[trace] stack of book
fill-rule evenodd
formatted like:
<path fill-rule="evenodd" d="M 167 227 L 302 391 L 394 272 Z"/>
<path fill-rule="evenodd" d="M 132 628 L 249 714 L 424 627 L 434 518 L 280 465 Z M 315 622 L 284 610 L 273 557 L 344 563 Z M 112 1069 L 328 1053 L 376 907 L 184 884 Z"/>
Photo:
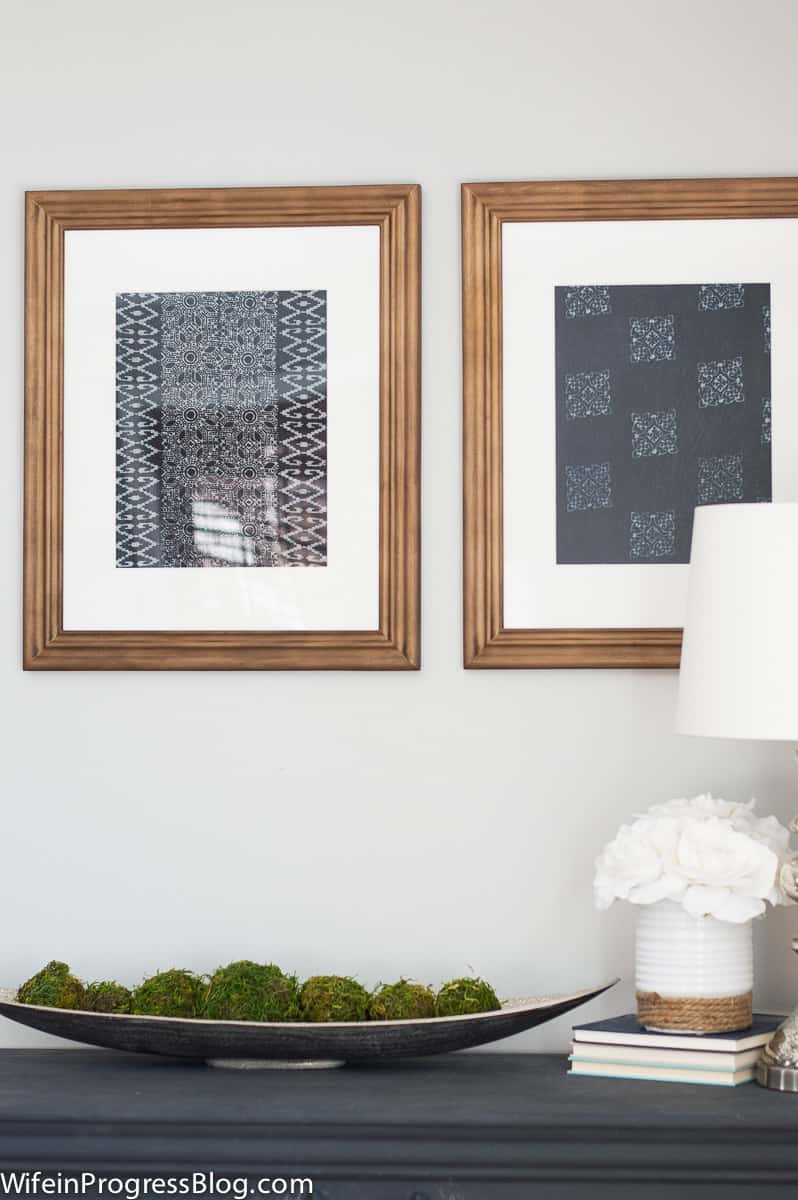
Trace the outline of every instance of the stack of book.
<path fill-rule="evenodd" d="M 657 1081 L 733 1086 L 751 1081 L 754 1076 L 754 1067 L 762 1049 L 784 1017 L 755 1013 L 751 1027 L 740 1032 L 705 1034 L 685 1034 L 649 1032 L 638 1024 L 636 1017 L 632 1014 L 574 1027 L 570 1069 L 571 1074 Z"/>

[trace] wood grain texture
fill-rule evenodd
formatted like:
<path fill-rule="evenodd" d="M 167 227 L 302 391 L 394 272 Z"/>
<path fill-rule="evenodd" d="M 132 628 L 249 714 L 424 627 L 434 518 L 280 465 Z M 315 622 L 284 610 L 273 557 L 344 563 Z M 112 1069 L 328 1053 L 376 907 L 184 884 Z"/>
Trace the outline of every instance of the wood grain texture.
<path fill-rule="evenodd" d="M 418 669 L 420 654 L 420 189 L 416 184 L 320 188 L 202 189 L 31 192 L 26 196 L 24 625 L 23 666 L 32 670 L 271 669 Z M 190 228 L 352 225 L 378 225 L 381 239 L 380 342 L 379 628 L 365 631 L 158 632 L 128 631 L 70 631 L 63 628 L 63 391 L 64 233 L 76 229 Z"/>
<path fill-rule="evenodd" d="M 502 225 L 507 222 L 798 218 L 798 178 L 756 179 L 520 182 L 463 184 L 462 191 L 463 356 L 464 600 L 464 664 L 467 668 L 644 667 L 677 668 L 680 660 L 681 629 L 507 629 L 503 622 L 502 344 Z"/>

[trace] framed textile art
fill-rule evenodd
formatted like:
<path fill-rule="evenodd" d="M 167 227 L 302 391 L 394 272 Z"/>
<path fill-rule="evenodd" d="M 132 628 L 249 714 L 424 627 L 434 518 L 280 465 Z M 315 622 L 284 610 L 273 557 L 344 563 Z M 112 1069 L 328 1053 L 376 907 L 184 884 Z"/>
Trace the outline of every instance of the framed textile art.
<path fill-rule="evenodd" d="M 677 667 L 679 658 L 693 515 L 696 505 L 798 500 L 798 364 L 790 347 L 798 310 L 798 179 L 466 184 L 463 188 L 464 517 L 464 654 L 467 667 Z"/>
<path fill-rule="evenodd" d="M 25 579 L 24 666 L 35 669 L 413 669 L 419 662 L 419 187 L 406 185 L 326 188 L 34 192 L 27 195 Z"/>

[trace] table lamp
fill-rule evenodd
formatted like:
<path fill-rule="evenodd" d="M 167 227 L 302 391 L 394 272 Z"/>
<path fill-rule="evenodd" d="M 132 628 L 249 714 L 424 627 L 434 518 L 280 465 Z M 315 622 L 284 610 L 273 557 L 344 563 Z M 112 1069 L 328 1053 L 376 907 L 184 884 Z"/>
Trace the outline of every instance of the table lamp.
<path fill-rule="evenodd" d="M 676 731 L 701 736 L 798 741 L 798 503 L 762 503 L 698 507 L 695 512 L 685 628 L 680 672 Z M 764 1086 L 798 1093 L 798 1009 L 787 1018 L 765 1048 L 756 1069 L 757 1081 Z M 798 901 L 798 855 L 793 855 L 783 872 L 782 884 L 789 895 Z M 798 833 L 798 817 L 790 828 Z M 798 938 L 791 945 L 798 953 Z"/>

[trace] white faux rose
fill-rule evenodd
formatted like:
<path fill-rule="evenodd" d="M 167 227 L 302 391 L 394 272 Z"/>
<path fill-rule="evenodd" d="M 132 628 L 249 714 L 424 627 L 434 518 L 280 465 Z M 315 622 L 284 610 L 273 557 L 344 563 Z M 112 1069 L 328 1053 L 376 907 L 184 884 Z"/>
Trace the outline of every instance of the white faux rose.
<path fill-rule="evenodd" d="M 765 912 L 765 902 L 775 885 L 780 865 L 777 855 L 763 843 L 734 829 L 730 823 L 715 817 L 688 823 L 680 833 L 677 854 L 679 870 L 688 884 L 683 901 L 684 908 L 694 916 L 708 915 L 734 922 L 744 921 Z"/>
<path fill-rule="evenodd" d="M 608 908 L 615 899 L 624 899 L 636 903 L 649 903 L 672 897 L 679 881 L 663 870 L 663 859 L 672 857 L 674 846 L 665 844 L 670 832 L 651 825 L 643 830 L 644 818 L 631 826 L 622 826 L 613 842 L 609 843 L 596 861 L 594 890 L 597 908 Z"/>
<path fill-rule="evenodd" d="M 691 798 L 680 798 L 652 805 L 648 811 L 648 815 L 677 817 L 685 816 L 695 820 L 716 817 L 729 819 L 743 811 L 749 810 L 756 803 L 752 800 L 746 804 L 725 801 L 708 793 Z"/>
<path fill-rule="evenodd" d="M 788 857 L 788 832 L 775 817 L 757 818 L 754 801 L 739 805 L 703 794 L 691 800 L 681 799 L 655 805 L 631 825 L 624 825 L 596 861 L 594 888 L 597 907 L 608 908 L 616 898 L 647 905 L 666 898 L 679 902 L 694 916 L 711 915 L 730 922 L 743 922 L 764 912 L 766 903 L 783 904 L 789 901 L 782 884 L 782 866 Z"/>

